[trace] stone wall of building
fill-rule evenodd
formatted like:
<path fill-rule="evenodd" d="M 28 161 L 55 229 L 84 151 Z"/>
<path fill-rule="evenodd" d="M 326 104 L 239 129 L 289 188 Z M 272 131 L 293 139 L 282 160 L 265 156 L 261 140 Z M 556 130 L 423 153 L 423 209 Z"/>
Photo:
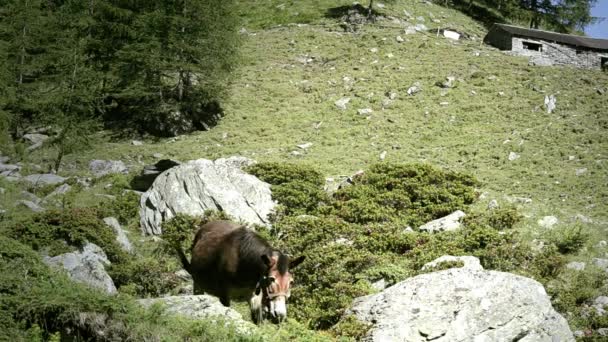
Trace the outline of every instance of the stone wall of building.
<path fill-rule="evenodd" d="M 608 52 L 604 53 L 600 53 L 596 51 L 584 49 L 577 49 L 576 47 L 529 38 L 512 37 L 512 48 L 511 53 L 517 55 L 530 57 L 530 63 L 537 65 L 571 65 L 582 68 L 601 69 L 601 61 L 602 57 L 608 57 Z M 537 51 L 531 50 L 524 48 L 524 42 L 542 45 L 542 51 Z"/>

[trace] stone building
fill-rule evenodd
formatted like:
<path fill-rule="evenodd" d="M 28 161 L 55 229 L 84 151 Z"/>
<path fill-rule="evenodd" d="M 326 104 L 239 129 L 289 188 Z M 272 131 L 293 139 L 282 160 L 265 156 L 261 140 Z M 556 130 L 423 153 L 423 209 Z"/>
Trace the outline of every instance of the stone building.
<path fill-rule="evenodd" d="M 534 29 L 529 29 L 503 24 L 494 24 L 484 39 L 484 43 L 492 45 L 502 50 L 510 51 L 510 54 L 530 57 L 530 63 L 536 65 L 571 65 L 582 68 L 608 70 L 608 40 L 591 38 Z"/>

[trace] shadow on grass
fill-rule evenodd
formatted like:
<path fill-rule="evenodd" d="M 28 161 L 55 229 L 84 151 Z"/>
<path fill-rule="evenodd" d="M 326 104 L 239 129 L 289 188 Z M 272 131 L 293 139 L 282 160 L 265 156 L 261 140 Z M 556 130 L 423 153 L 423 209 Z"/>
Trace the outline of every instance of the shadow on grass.
<path fill-rule="evenodd" d="M 489 8 L 484 4 L 480 4 L 476 1 L 472 2 L 465 0 L 455 0 L 450 7 L 451 7 L 463 13 L 477 21 L 481 23 L 489 30 L 494 23 L 508 23 L 506 19 L 501 15 L 495 12 L 497 11 Z M 441 2 L 438 4 L 443 5 Z"/>

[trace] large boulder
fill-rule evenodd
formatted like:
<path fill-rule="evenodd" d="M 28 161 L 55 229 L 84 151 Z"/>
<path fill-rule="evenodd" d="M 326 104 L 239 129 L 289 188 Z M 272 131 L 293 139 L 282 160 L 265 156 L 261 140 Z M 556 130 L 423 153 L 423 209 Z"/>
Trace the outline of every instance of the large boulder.
<path fill-rule="evenodd" d="M 566 320 L 552 308 L 549 298 L 541 284 L 531 279 L 508 273 L 471 268 L 453 268 L 444 271 L 429 273 L 410 278 L 376 294 L 358 298 L 347 312 L 372 326 L 363 340 L 368 341 L 549 341 L 575 341 Z"/>
<path fill-rule="evenodd" d="M 205 210 L 216 210 L 223 211 L 237 219 L 251 224 L 268 225 L 268 216 L 276 205 L 271 197 L 270 185 L 243 171 L 243 167 L 251 165 L 256 162 L 242 157 L 233 157 L 214 161 L 204 159 L 194 160 L 167 170 L 157 177 L 150 189 L 141 196 L 140 207 L 141 230 L 146 234 L 161 234 L 161 224 L 179 213 L 195 216 L 203 215 Z"/>
<path fill-rule="evenodd" d="M 211 319 L 218 317 L 233 324 L 240 332 L 250 332 L 255 325 L 242 319 L 241 314 L 231 308 L 223 306 L 216 297 L 208 295 L 188 295 L 184 296 L 171 296 L 159 298 L 151 298 L 137 300 L 143 307 L 149 307 L 157 303 L 163 303 L 168 313 L 184 316 L 189 318 L 198 319 L 204 318 Z"/>
<path fill-rule="evenodd" d="M 54 257 L 45 257 L 44 262 L 51 266 L 63 268 L 72 280 L 83 283 L 102 290 L 110 294 L 115 294 L 117 290 L 111 278 L 105 270 L 105 266 L 110 265 L 106 255 L 100 247 L 91 243 L 87 243 L 81 251 L 62 254 Z"/>
<path fill-rule="evenodd" d="M 461 226 L 460 219 L 466 215 L 463 211 L 457 210 L 449 215 L 429 222 L 419 227 L 419 231 L 426 231 L 432 233 L 444 231 L 449 231 L 458 230 Z"/>
<path fill-rule="evenodd" d="M 67 179 L 67 178 L 59 176 L 55 174 L 30 174 L 32 175 L 24 176 L 24 180 L 35 186 L 39 186 L 56 185 L 64 183 Z"/>

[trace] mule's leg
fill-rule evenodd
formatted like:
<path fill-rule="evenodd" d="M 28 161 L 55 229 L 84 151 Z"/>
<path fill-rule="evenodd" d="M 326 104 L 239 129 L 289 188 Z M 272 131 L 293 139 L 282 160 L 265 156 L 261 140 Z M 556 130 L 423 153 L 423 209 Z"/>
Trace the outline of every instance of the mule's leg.
<path fill-rule="evenodd" d="M 226 294 L 222 294 L 219 298 L 221 303 L 225 306 L 228 307 L 230 307 L 230 299 L 228 295 Z"/>

